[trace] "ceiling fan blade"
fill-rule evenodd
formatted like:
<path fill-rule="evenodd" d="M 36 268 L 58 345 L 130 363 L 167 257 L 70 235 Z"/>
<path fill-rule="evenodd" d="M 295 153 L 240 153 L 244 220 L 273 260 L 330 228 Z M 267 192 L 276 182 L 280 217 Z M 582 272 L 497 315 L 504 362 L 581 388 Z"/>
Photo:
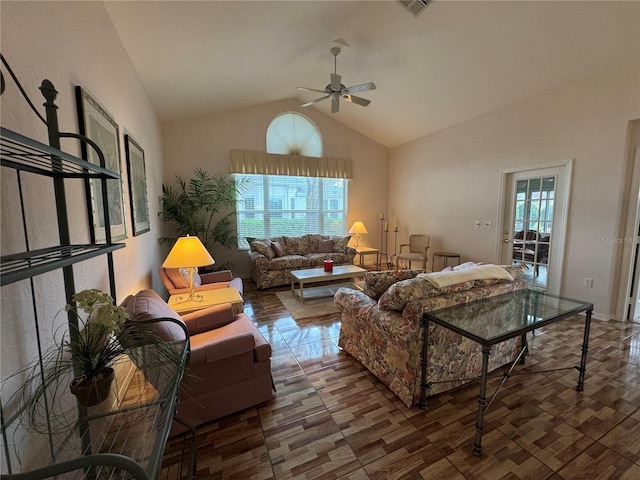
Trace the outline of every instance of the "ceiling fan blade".
<path fill-rule="evenodd" d="M 307 107 L 319 102 L 326 99 L 330 97 L 330 95 L 325 95 L 327 96 L 324 96 L 301 105 L 303 107 Z"/>
<path fill-rule="evenodd" d="M 308 91 L 312 92 L 323 93 L 330 93 L 325 90 L 315 89 L 303 87 L 297 87 L 298 90 Z"/>
<path fill-rule="evenodd" d="M 333 113 L 337 113 L 339 110 L 339 98 L 338 96 L 334 96 L 332 99 L 331 112 Z"/>
<path fill-rule="evenodd" d="M 331 73 L 331 82 L 330 86 L 332 91 L 340 91 L 341 89 L 341 75 L 340 75 L 336 73 Z"/>
<path fill-rule="evenodd" d="M 376 89 L 375 83 L 371 82 L 370 82 L 362 84 L 349 87 L 343 90 L 345 90 L 350 94 L 362 92 Z"/>
<path fill-rule="evenodd" d="M 368 106 L 371 102 L 370 100 L 355 96 L 356 95 L 352 95 L 346 94 L 348 95 L 343 95 L 343 99 L 350 102 L 363 106 Z"/>

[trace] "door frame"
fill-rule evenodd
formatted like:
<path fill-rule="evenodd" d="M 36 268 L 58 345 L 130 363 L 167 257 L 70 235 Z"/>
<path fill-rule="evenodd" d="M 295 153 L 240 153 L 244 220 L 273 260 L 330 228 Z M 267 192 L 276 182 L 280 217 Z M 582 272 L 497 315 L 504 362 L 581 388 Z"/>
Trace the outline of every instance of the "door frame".
<path fill-rule="evenodd" d="M 629 305 L 640 293 L 640 286 L 637 281 L 639 277 L 638 271 L 634 279 L 634 268 L 640 268 L 635 259 L 635 251 L 636 245 L 640 240 L 638 236 L 638 230 L 640 222 L 640 163 L 638 151 L 640 150 L 640 119 L 630 120 L 627 126 L 627 138 L 625 148 L 625 165 L 623 175 L 624 180 L 621 191 L 621 215 L 619 220 L 616 240 L 623 244 L 616 251 L 614 259 L 615 270 L 612 283 L 612 303 L 615 307 L 615 319 L 624 322 L 634 320 L 629 314 L 634 312 L 635 304 L 630 310 Z M 636 291 L 632 291 L 634 286 Z"/>
<path fill-rule="evenodd" d="M 511 226 L 505 226 L 510 220 L 511 212 L 505 211 L 510 203 L 508 196 L 510 180 L 514 174 L 547 169 L 559 169 L 563 170 L 558 179 L 557 184 L 562 183 L 563 192 L 560 211 L 556 210 L 554 204 L 554 216 L 557 216 L 557 221 L 554 217 L 552 240 L 553 244 L 547 266 L 548 270 L 547 290 L 554 294 L 559 294 L 562 281 L 565 250 L 565 242 L 568 218 L 568 212 L 571 189 L 574 158 L 569 160 L 551 163 L 523 166 L 501 169 L 499 183 L 498 214 L 498 224 L 496 230 L 495 246 L 496 245 L 495 257 L 500 263 L 505 254 L 505 248 L 512 252 L 512 231 L 509 236 L 510 243 L 504 243 L 505 232 L 510 231 Z M 552 260 L 555 267 L 553 275 L 549 275 Z"/>

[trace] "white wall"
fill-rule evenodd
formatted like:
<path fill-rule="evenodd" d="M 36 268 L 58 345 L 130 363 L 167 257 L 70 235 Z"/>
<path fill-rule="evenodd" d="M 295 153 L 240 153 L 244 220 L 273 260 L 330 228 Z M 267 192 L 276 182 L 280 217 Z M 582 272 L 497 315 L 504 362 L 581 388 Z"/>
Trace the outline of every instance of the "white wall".
<path fill-rule="evenodd" d="M 614 238 L 618 229 L 618 214 L 625 199 L 621 198 L 625 142 L 628 122 L 640 117 L 639 70 L 635 68 L 611 72 L 546 93 L 433 134 L 394 149 L 390 153 L 389 205 L 392 216 L 403 226 L 402 230 L 429 233 L 432 237 L 432 251 L 450 250 L 462 253 L 462 260 L 496 261 L 496 228 L 474 228 L 474 220 L 488 220 L 497 225 L 500 170 L 524 166 L 562 162 L 575 158 L 561 295 L 593 301 L 597 315 L 607 318 L 614 317 L 615 305 L 611 304 L 613 277 L 612 265 L 618 245 L 602 239 Z M 583 288 L 583 277 L 593 277 L 593 288 Z"/>
<path fill-rule="evenodd" d="M 212 173 L 230 174 L 230 150 L 235 149 L 266 151 L 266 131 L 269 124 L 276 115 L 286 111 L 295 111 L 308 116 L 318 126 L 323 138 L 325 156 L 336 158 L 349 158 L 353 160 L 353 181 L 349 181 L 349 217 L 347 221 L 347 228 L 357 219 L 362 220 L 370 233 L 362 237 L 361 244 L 378 247 L 379 243 L 379 213 L 386 212 L 387 198 L 387 184 L 388 152 L 387 148 L 336 122 L 331 117 L 312 109 L 302 109 L 298 100 L 286 100 L 223 113 L 209 115 L 182 121 L 166 122 L 162 125 L 163 146 L 166 163 L 164 182 L 175 186 L 175 175 L 189 179 L 197 167 Z M 217 262 L 232 262 L 235 276 L 249 277 L 250 265 L 246 251 L 227 251 L 219 248 L 213 255 Z"/>
<path fill-rule="evenodd" d="M 74 87 L 80 85 L 103 106 L 120 126 L 120 151 L 127 220 L 128 237 L 125 248 L 114 252 L 117 300 L 146 287 L 159 287 L 156 269 L 161 260 L 157 246 L 158 228 L 158 198 L 161 186 L 163 165 L 160 125 L 141 83 L 101 2 L 64 2 L 64 8 L 57 2 L 14 2 L 2 1 L 1 30 L 2 53 L 39 111 L 44 114 L 43 98 L 38 88 L 44 78 L 51 80 L 58 91 L 57 103 L 61 131 L 79 132 Z M 2 344 L 2 379 L 19 364 L 35 358 L 33 314 L 30 305 L 28 280 L 2 288 Z M 132 236 L 124 144 L 125 132 L 135 138 L 145 151 L 151 232 L 136 237 Z M 58 243 L 53 192 L 50 180 L 40 178 L 25 180 L 30 247 L 35 248 Z M 3 67 L 7 87 L 1 98 L 2 126 L 47 143 L 46 127 L 30 109 Z M 16 200 L 17 194 L 15 172 L 2 167 L 2 255 L 24 249 L 24 243 Z M 53 318 L 65 303 L 60 271 L 36 277 L 37 307 L 44 338 L 50 337 L 57 324 L 64 323 L 63 315 Z M 76 243 L 88 242 L 89 226 L 82 180 L 67 182 L 68 211 L 72 227 L 72 241 Z M 74 268 L 77 291 L 86 288 L 100 288 L 108 291 L 106 262 L 105 257 L 85 262 Z M 63 148 L 71 153 L 80 154 L 75 141 L 63 140 Z"/>

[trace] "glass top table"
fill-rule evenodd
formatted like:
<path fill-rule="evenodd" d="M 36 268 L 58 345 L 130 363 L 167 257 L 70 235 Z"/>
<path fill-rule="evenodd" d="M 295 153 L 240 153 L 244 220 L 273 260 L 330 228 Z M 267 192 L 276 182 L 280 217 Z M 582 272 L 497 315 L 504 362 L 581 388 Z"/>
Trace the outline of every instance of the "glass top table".
<path fill-rule="evenodd" d="M 486 398 L 486 391 L 489 357 L 492 346 L 518 336 L 522 337 L 522 350 L 513 363 L 511 370 L 527 350 L 526 332 L 572 317 L 586 311 L 584 333 L 579 370 L 577 390 L 583 391 L 591 316 L 593 309 L 592 303 L 557 296 L 532 288 L 528 288 L 506 294 L 427 312 L 423 316 L 423 350 L 421 394 L 420 406 L 425 408 L 428 385 L 426 379 L 427 371 L 428 325 L 432 322 L 457 333 L 481 345 L 483 355 L 476 427 L 476 438 L 473 449 L 475 456 L 481 456 L 481 440 L 483 425 L 483 418 L 488 405 Z"/>

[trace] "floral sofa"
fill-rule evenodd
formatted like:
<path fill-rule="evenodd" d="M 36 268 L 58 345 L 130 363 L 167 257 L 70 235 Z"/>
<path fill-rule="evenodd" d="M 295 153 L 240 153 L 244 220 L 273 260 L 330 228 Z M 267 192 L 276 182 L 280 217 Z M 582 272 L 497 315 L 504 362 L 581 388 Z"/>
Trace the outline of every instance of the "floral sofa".
<path fill-rule="evenodd" d="M 356 254 L 356 250 L 348 245 L 351 236 L 333 236 L 317 234 L 307 234 L 302 236 L 290 237 L 284 236 L 267 239 L 252 239 L 248 254 L 251 261 L 251 276 L 259 289 L 267 288 L 284 285 L 291 283 L 290 270 L 321 267 L 326 259 L 333 259 L 334 265 L 351 264 Z"/>
<path fill-rule="evenodd" d="M 364 275 L 364 292 L 344 287 L 337 291 L 333 301 L 343 316 L 338 345 L 357 359 L 409 407 L 417 403 L 420 398 L 421 370 L 421 355 L 423 343 L 422 320 L 423 312 L 507 293 L 526 287 L 522 266 L 472 266 L 465 271 L 439 272 L 435 274 L 422 274 L 417 270 L 369 272 Z M 460 386 L 464 379 L 474 378 L 481 373 L 482 355 L 480 345 L 436 324 L 429 323 L 427 382 L 456 379 L 461 381 L 432 384 L 428 392 L 429 396 Z M 518 338 L 498 344 L 491 350 L 489 370 L 493 370 L 515 359 L 522 339 Z M 433 278 L 440 280 L 439 286 L 434 285 Z"/>

